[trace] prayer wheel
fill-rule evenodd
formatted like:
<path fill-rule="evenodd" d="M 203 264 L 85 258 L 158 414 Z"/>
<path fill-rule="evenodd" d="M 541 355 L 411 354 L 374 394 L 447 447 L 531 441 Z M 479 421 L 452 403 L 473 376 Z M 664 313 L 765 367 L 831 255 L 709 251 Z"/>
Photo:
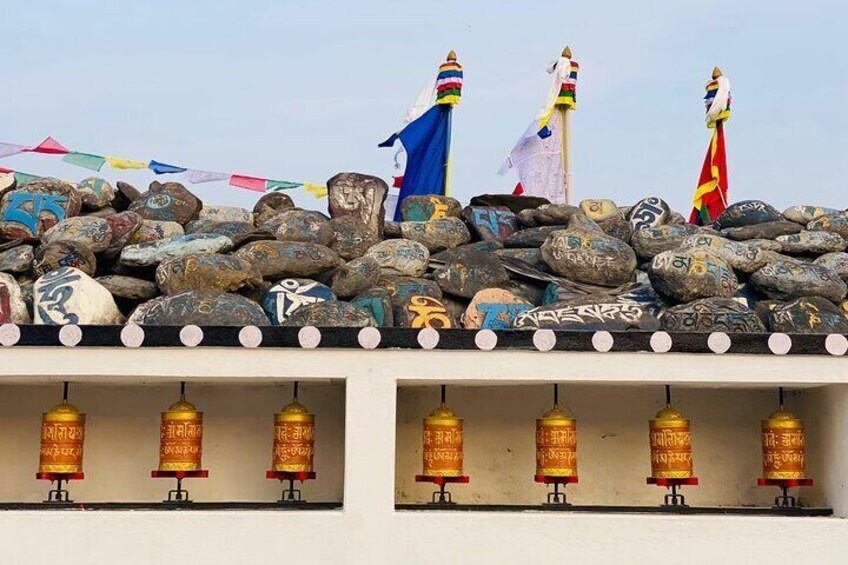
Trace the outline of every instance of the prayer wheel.
<path fill-rule="evenodd" d="M 43 414 L 41 432 L 41 442 L 39 468 L 39 473 L 83 473 L 83 453 L 85 430 L 85 414 L 81 413 L 78 409 L 65 400 L 48 412 Z"/>
<path fill-rule="evenodd" d="M 463 475 L 463 420 L 459 418 L 443 403 L 423 420 L 423 475 L 431 477 L 457 477 Z"/>
<path fill-rule="evenodd" d="M 805 479 L 805 440 L 803 422 L 789 412 L 784 410 L 781 406 L 778 410 L 769 415 L 767 419 L 761 421 L 763 461 L 763 471 L 765 479 Z"/>
<path fill-rule="evenodd" d="M 690 421 L 686 419 L 676 410 L 668 406 L 656 414 L 656 417 L 649 422 L 651 458 L 651 477 L 656 479 L 683 478 L 689 478 L 693 476 L 693 467 L 690 426 Z"/>
<path fill-rule="evenodd" d="M 296 398 L 275 415 L 274 438 L 272 461 L 272 470 L 279 472 L 313 472 L 315 418 Z"/>
<path fill-rule="evenodd" d="M 551 477 L 570 477 L 577 476 L 577 443 L 576 420 L 570 417 L 556 405 L 536 421 L 536 475 Z"/>
<path fill-rule="evenodd" d="M 160 448 L 159 471 L 194 471 L 201 470 L 202 443 L 203 429 L 203 413 L 198 411 L 194 405 L 186 401 L 184 393 L 181 393 L 179 401 L 170 406 L 167 411 L 161 413 L 160 436 Z"/>

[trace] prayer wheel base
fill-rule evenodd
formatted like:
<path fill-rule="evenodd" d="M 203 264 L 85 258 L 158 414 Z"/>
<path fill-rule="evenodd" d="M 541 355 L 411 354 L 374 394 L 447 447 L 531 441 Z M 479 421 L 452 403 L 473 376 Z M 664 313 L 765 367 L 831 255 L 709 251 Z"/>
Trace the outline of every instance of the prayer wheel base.
<path fill-rule="evenodd" d="M 578 476 L 562 476 L 534 475 L 534 482 L 541 483 L 548 485 L 553 484 L 555 489 L 547 494 L 547 502 L 542 504 L 545 506 L 554 506 L 565 507 L 572 506 L 567 502 L 565 490 L 566 485 L 579 482 Z M 559 490 L 559 485 L 563 485 L 563 491 Z"/>
<path fill-rule="evenodd" d="M 71 480 L 84 480 L 84 473 L 48 473 L 40 472 L 36 474 L 36 480 L 49 480 L 51 483 L 56 482 L 56 488 L 52 489 L 48 492 L 48 499 L 42 502 L 49 504 L 69 504 L 73 502 L 69 497 L 69 491 L 63 488 L 63 482 L 67 482 Z"/>
<path fill-rule="evenodd" d="M 192 502 L 189 497 L 189 491 L 182 488 L 182 480 L 186 478 L 208 478 L 209 474 L 209 470 L 181 471 L 171 471 L 153 470 L 151 473 L 151 478 L 175 478 L 177 481 L 177 488 L 168 491 L 168 498 L 162 501 L 164 504 L 187 504 Z"/>
<path fill-rule="evenodd" d="M 758 486 L 775 486 L 781 489 L 782 494 L 774 498 L 774 508 L 778 509 L 791 508 L 798 508 L 796 497 L 788 495 L 788 489 L 794 487 L 802 487 L 813 486 L 814 482 L 812 478 L 790 479 L 776 479 L 758 478 Z"/>
<path fill-rule="evenodd" d="M 663 478 L 647 477 L 647 484 L 666 487 L 671 489 L 671 493 L 665 495 L 663 504 L 660 507 L 667 508 L 675 508 L 686 507 L 685 501 L 685 497 L 677 492 L 677 489 L 682 486 L 697 486 L 699 483 L 698 478 L 694 477 L 680 478 Z"/>
<path fill-rule="evenodd" d="M 277 502 L 281 504 L 301 503 L 305 502 L 302 498 L 302 494 L 300 490 L 294 488 L 294 481 L 298 480 L 302 484 L 305 480 L 316 479 L 316 472 L 290 472 L 269 470 L 265 473 L 267 479 L 279 480 L 280 482 L 289 481 L 289 487 L 283 489 L 281 497 Z"/>
<path fill-rule="evenodd" d="M 470 476 L 443 476 L 415 475 L 415 482 L 429 482 L 439 486 L 439 491 L 435 491 L 432 495 L 430 505 L 444 506 L 457 504 L 452 501 L 451 493 L 445 490 L 445 485 L 449 483 L 455 483 L 466 484 L 470 482 Z"/>

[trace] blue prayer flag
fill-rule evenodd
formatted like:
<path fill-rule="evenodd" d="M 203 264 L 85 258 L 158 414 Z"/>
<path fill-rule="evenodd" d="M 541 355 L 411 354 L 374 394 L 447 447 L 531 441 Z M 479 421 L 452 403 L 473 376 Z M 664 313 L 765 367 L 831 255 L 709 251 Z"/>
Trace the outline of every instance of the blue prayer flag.
<path fill-rule="evenodd" d="M 151 160 L 147 167 L 152 170 L 155 174 L 178 173 L 186 172 L 186 168 L 166 164 L 153 160 Z"/>

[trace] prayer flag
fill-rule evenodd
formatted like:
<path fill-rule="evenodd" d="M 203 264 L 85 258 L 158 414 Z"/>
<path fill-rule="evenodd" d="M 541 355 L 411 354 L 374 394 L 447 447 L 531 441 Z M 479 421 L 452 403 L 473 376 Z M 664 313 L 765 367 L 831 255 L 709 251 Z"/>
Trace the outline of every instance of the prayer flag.
<path fill-rule="evenodd" d="M 37 146 L 26 151 L 49 154 L 65 154 L 69 152 L 64 146 L 53 138 L 49 136 Z"/>
<path fill-rule="evenodd" d="M 188 169 L 186 171 L 186 177 L 188 181 L 194 184 L 217 181 L 230 179 L 230 174 L 217 172 Z"/>
<path fill-rule="evenodd" d="M 714 129 L 710 144 L 703 164 L 698 187 L 694 196 L 693 207 L 689 222 L 698 225 L 709 225 L 726 209 L 727 193 L 729 187 L 723 127 L 719 126 Z"/>
<path fill-rule="evenodd" d="M 7 143 L 0 143 L 0 158 L 7 157 L 22 153 L 27 151 L 27 147 L 22 145 L 13 144 Z"/>
<path fill-rule="evenodd" d="M 151 160 L 148 165 L 148 168 L 152 170 L 156 174 L 179 173 L 186 172 L 186 168 L 171 165 L 163 163 L 153 160 Z"/>
<path fill-rule="evenodd" d="M 539 135 L 538 122 L 534 120 L 519 140 L 503 164 L 498 174 L 503 174 L 516 167 L 524 195 L 544 197 L 554 203 L 565 203 L 565 194 L 563 180 L 562 151 L 561 134 L 562 120 L 559 112 L 553 112 L 545 127 L 550 133 L 546 136 Z"/>
<path fill-rule="evenodd" d="M 29 182 L 40 178 L 42 178 L 36 175 L 26 174 L 28 173 L 15 172 L 14 174 L 16 182 L 18 187 L 20 187 Z"/>
<path fill-rule="evenodd" d="M 317 198 L 322 198 L 327 197 L 328 193 L 328 187 L 324 186 L 315 185 L 310 183 L 304 183 L 303 187 L 305 191 L 313 194 Z"/>
<path fill-rule="evenodd" d="M 143 169 L 148 168 L 148 162 L 144 162 L 140 161 L 107 156 L 105 159 L 110 166 L 117 169 Z"/>
<path fill-rule="evenodd" d="M 94 171 L 99 172 L 106 161 L 102 156 L 91 154 L 75 152 L 69 152 L 63 156 L 62 160 L 67 163 Z"/>
<path fill-rule="evenodd" d="M 233 174 L 230 178 L 229 183 L 230 185 L 243 188 L 254 191 L 261 192 L 265 192 L 266 184 L 267 179 L 242 175 Z"/>
<path fill-rule="evenodd" d="M 294 182 L 273 180 L 267 179 L 265 185 L 264 189 L 265 191 L 269 190 L 274 191 L 287 190 L 303 186 L 303 184 Z"/>

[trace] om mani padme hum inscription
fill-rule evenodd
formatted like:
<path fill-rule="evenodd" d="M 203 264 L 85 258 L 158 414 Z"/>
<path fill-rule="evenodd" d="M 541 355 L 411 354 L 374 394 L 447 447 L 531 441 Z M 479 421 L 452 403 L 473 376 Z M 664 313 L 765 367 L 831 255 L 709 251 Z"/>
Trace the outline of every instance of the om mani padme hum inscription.
<path fill-rule="evenodd" d="M 75 407 L 65 401 L 43 415 L 41 433 L 39 473 L 83 473 L 83 453 L 85 430 L 85 414 L 80 413 Z"/>
<path fill-rule="evenodd" d="M 434 477 L 457 477 L 463 475 L 463 420 L 459 418 L 448 408 L 443 403 L 423 421 L 423 475 Z"/>
<path fill-rule="evenodd" d="M 763 471 L 765 479 L 805 479 L 805 440 L 803 422 L 781 408 L 768 416 L 768 418 L 761 421 L 763 461 Z"/>
<path fill-rule="evenodd" d="M 302 405 L 296 399 L 275 416 L 274 439 L 272 461 L 272 470 L 279 472 L 313 472 L 315 417 Z"/>
<path fill-rule="evenodd" d="M 576 420 L 571 418 L 556 406 L 536 421 L 536 475 L 541 475 L 549 477 L 568 477 L 577 476 L 577 443 Z"/>
<path fill-rule="evenodd" d="M 672 408 L 668 407 L 659 412 L 649 423 L 651 459 L 651 478 L 689 478 L 693 476 L 693 467 L 690 425 L 690 421 Z"/>
<path fill-rule="evenodd" d="M 168 411 L 162 413 L 160 429 L 160 452 L 159 471 L 194 471 L 201 470 L 202 443 L 203 429 L 203 413 L 196 410 L 195 406 L 185 400 L 182 394 L 180 400 L 176 403 L 169 407 Z"/>

